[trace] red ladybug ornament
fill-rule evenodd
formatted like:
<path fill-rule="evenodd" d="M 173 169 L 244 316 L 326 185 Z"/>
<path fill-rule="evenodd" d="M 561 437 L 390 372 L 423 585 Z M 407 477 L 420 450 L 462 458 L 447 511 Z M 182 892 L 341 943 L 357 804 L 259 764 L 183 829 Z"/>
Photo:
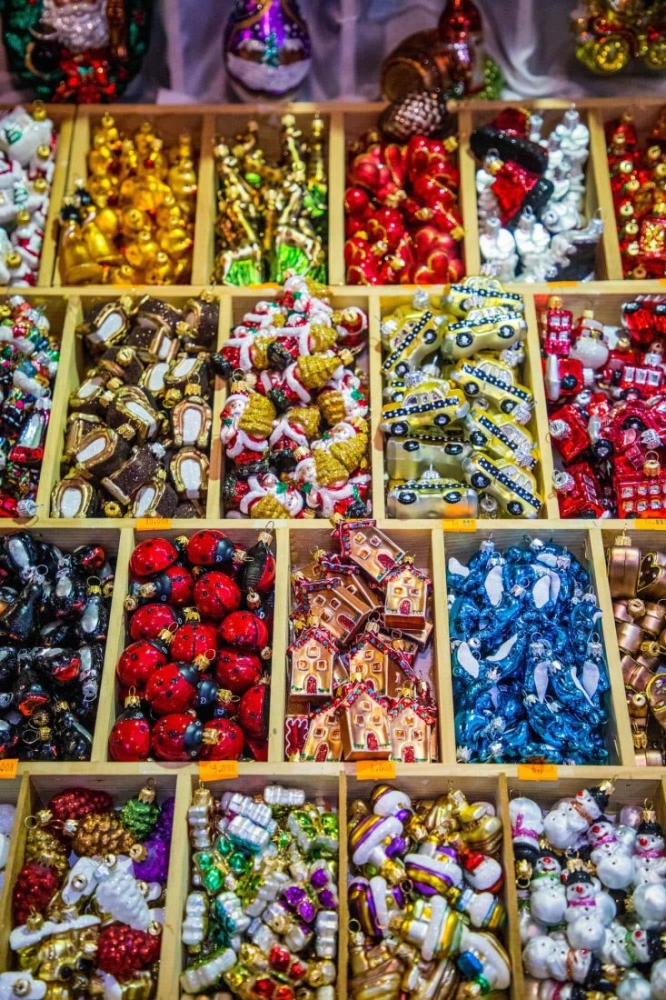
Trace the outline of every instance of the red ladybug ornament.
<path fill-rule="evenodd" d="M 151 742 L 153 752 L 157 759 L 171 761 L 187 761 L 197 759 L 202 746 L 204 726 L 193 711 L 181 713 L 172 713 L 157 720 L 153 728 Z"/>
<path fill-rule="evenodd" d="M 270 650 L 268 646 L 269 634 L 267 626 L 257 615 L 247 611 L 234 611 L 225 618 L 220 627 L 219 634 L 224 643 L 243 650 L 260 651 L 261 657 L 265 659 L 270 657 Z"/>
<path fill-rule="evenodd" d="M 267 685 L 262 683 L 252 686 L 241 698 L 238 711 L 238 718 L 244 732 L 248 738 L 261 741 L 267 739 L 268 735 L 269 713 L 269 689 Z"/>
<path fill-rule="evenodd" d="M 149 757 L 151 746 L 151 733 L 149 724 L 140 707 L 140 699 L 134 695 L 130 695 L 125 701 L 125 711 L 118 716 L 109 736 L 108 747 L 110 758 L 117 762 L 126 762 L 145 761 Z"/>
<path fill-rule="evenodd" d="M 148 539 L 138 544 L 132 553 L 129 563 L 129 569 L 133 576 L 144 579 L 167 569 L 177 561 L 179 553 L 175 546 L 167 538 L 157 537 L 159 538 Z"/>
<path fill-rule="evenodd" d="M 195 605 L 203 617 L 217 621 L 221 621 L 225 616 L 239 607 L 242 595 L 238 583 L 225 573 L 213 570 L 199 577 L 194 585 L 193 596 Z"/>
<path fill-rule="evenodd" d="M 179 618 L 175 610 L 170 606 L 158 603 L 149 603 L 139 608 L 132 614 L 129 625 L 130 636 L 134 640 L 144 639 L 149 640 L 157 639 L 162 630 L 172 630 L 179 622 Z"/>
<path fill-rule="evenodd" d="M 245 743 L 245 747 L 246 755 L 258 762 L 267 762 L 268 758 L 268 740 L 257 740 L 246 738 Z"/>
<path fill-rule="evenodd" d="M 232 564 L 237 557 L 238 549 L 228 536 L 218 529 L 209 528 L 196 532 L 188 541 L 186 553 L 190 564 L 198 566 L 220 566 Z"/>
<path fill-rule="evenodd" d="M 215 672 L 215 678 L 222 688 L 229 690 L 235 695 L 242 695 L 251 687 L 259 682 L 262 675 L 262 663 L 258 656 L 252 652 L 229 648 L 219 650 Z"/>
<path fill-rule="evenodd" d="M 208 734 L 215 734 L 215 741 L 205 742 L 201 749 L 200 758 L 204 760 L 238 760 L 243 750 L 244 741 L 243 732 L 237 723 L 225 718 L 217 718 L 207 723 L 205 729 Z"/>
<path fill-rule="evenodd" d="M 156 670 L 168 661 L 169 657 L 167 644 L 159 640 L 140 639 L 132 643 L 124 650 L 119 659 L 116 670 L 118 681 L 127 688 L 134 687 L 142 696 L 150 677 Z"/>
<path fill-rule="evenodd" d="M 194 584 L 194 580 L 190 571 L 185 567 L 178 565 L 173 565 L 166 570 L 156 575 L 146 582 L 141 584 L 135 583 L 130 584 L 129 595 L 125 600 L 125 608 L 132 611 L 141 604 L 156 601 L 182 607 L 191 602 Z"/>
<path fill-rule="evenodd" d="M 154 714 L 160 716 L 175 712 L 185 712 L 193 707 L 197 697 L 197 687 L 199 679 L 199 671 L 194 665 L 183 663 L 168 663 L 156 670 L 149 679 L 145 692 L 145 698 Z"/>
<path fill-rule="evenodd" d="M 205 655 L 213 662 L 215 662 L 217 649 L 219 644 L 218 627 L 210 623 L 198 622 L 188 622 L 179 627 L 172 639 L 170 650 L 173 660 L 191 663 L 198 656 Z"/>

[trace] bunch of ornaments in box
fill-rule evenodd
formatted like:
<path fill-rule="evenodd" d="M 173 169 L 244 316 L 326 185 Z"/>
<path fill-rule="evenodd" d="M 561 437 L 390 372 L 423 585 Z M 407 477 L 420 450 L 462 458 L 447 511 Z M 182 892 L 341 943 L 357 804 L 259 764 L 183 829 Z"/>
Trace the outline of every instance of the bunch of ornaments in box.
<path fill-rule="evenodd" d="M 0 996 L 5 1000 L 61 1000 L 97 996 L 144 1000 L 155 995 L 161 947 L 165 897 L 175 800 L 161 796 L 150 780 L 133 796 L 117 802 L 105 790 L 73 787 L 60 790 L 34 816 L 26 817 L 23 862 L 12 884 L 13 927 L 8 940 L 17 970 L 0 972 Z"/>
<path fill-rule="evenodd" d="M 380 426 L 386 435 L 386 463 L 388 474 L 387 508 L 389 516 L 401 518 L 426 517 L 536 517 L 544 505 L 537 486 L 538 446 L 528 426 L 535 400 L 530 389 L 522 384 L 525 356 L 524 342 L 527 329 L 522 295 L 505 291 L 496 278 L 470 277 L 450 286 L 440 298 L 420 289 L 409 304 L 401 305 L 382 319 L 384 395 Z"/>
<path fill-rule="evenodd" d="M 520 932 L 527 989 L 530 998 L 571 998 L 608 997 L 617 1000 L 663 1000 L 666 996 L 666 950 L 663 939 L 666 928 L 666 851 L 664 833 L 651 804 L 626 806 L 616 811 L 609 809 L 614 783 L 606 780 L 600 786 L 580 790 L 575 796 L 562 798 L 547 810 L 530 798 L 516 797 L 509 802 L 516 867 Z"/>
<path fill-rule="evenodd" d="M 367 456 L 369 439 L 366 375 L 354 362 L 366 344 L 367 316 L 356 306 L 334 311 L 327 288 L 293 275 L 274 299 L 259 301 L 234 329 L 212 362 L 218 374 L 230 379 L 230 391 L 223 408 L 221 435 L 228 463 L 222 492 L 226 516 L 260 518 L 364 516 L 370 511 L 370 479 Z"/>
<path fill-rule="evenodd" d="M 585 213 L 586 187 L 584 167 L 589 151 L 589 130 L 572 106 L 546 138 L 542 136 L 544 121 L 538 112 L 529 113 L 513 108 L 504 109 L 488 124 L 476 129 L 469 140 L 479 163 L 476 176 L 481 257 L 485 265 L 502 281 L 541 282 L 555 280 L 583 280 L 594 275 L 597 246 L 604 225 L 599 218 L 587 219 Z"/>
<path fill-rule="evenodd" d="M 293 607 L 291 622 L 295 637 L 289 648 L 289 681 L 287 715 L 285 723 L 286 756 L 290 759 L 323 761 L 377 759 L 391 759 L 406 762 L 423 762 L 437 759 L 436 707 L 428 681 L 431 662 L 430 580 L 401 548 L 370 519 L 340 522 L 333 533 L 337 551 L 316 550 L 311 562 L 293 572 Z"/>
<path fill-rule="evenodd" d="M 256 543 L 247 548 L 216 529 L 205 529 L 188 537 L 146 539 L 136 546 L 129 561 L 130 585 L 124 608 L 129 612 L 127 630 L 132 641 L 123 651 L 117 665 L 118 693 L 126 708 L 115 721 L 109 737 L 109 756 L 116 761 L 145 761 L 151 754 L 158 759 L 174 761 L 237 759 L 244 755 L 252 759 L 267 760 L 269 689 L 263 663 L 270 658 L 275 570 L 271 533 L 259 532 Z"/>
<path fill-rule="evenodd" d="M 639 296 L 622 304 L 618 325 L 603 324 L 592 309 L 585 309 L 577 319 L 558 297 L 552 297 L 540 318 L 550 437 L 560 465 L 554 476 L 561 517 L 661 517 L 666 509 L 666 475 L 664 471 L 666 427 L 666 366 L 664 362 L 666 326 L 663 318 L 666 302 L 664 295 Z"/>

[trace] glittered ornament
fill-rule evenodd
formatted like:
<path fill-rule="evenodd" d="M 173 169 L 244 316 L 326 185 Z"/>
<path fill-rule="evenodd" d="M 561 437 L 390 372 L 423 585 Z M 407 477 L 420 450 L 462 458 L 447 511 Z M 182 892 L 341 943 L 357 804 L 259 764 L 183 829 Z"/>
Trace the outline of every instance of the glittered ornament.
<path fill-rule="evenodd" d="M 648 69 L 664 72 L 666 65 L 664 14 L 666 10 L 663 0 L 584 0 L 583 4 L 572 13 L 572 28 L 576 37 L 576 57 L 590 70 L 601 75 L 612 75 L 625 69 L 632 60 L 641 60 Z"/>
<path fill-rule="evenodd" d="M 295 91 L 305 79 L 311 67 L 311 49 L 309 33 L 296 0 L 236 0 L 226 28 L 224 46 L 226 67 L 230 77 L 242 90 L 255 96 L 278 97 Z"/>
<path fill-rule="evenodd" d="M 14 918 L 17 924 L 24 924 L 32 913 L 44 913 L 60 884 L 60 877 L 57 871 L 52 868 L 34 861 L 30 861 L 23 865 L 16 879 L 13 889 L 12 902 Z"/>
<path fill-rule="evenodd" d="M 153 933 L 133 929 L 123 924 L 116 923 L 101 929 L 98 939 L 97 960 L 98 967 L 124 981 L 135 971 L 148 968 L 159 958 L 161 939 L 159 928 Z"/>
<path fill-rule="evenodd" d="M 145 840 L 153 830 L 159 818 L 160 809 L 156 802 L 156 791 L 154 782 L 150 779 L 140 791 L 136 798 L 129 799 L 122 808 L 119 815 L 123 827 L 131 832 L 139 842 Z"/>
<path fill-rule="evenodd" d="M 147 759 L 150 753 L 151 745 L 151 733 L 150 726 L 141 708 L 141 700 L 136 696 L 129 696 L 125 701 L 124 711 L 118 715 L 110 732 L 108 746 L 111 759 L 118 762 L 141 761 Z"/>
<path fill-rule="evenodd" d="M 73 838 L 71 842 L 72 850 L 79 856 L 93 857 L 97 855 L 118 854 L 129 854 L 136 853 L 137 838 L 128 830 L 123 827 L 120 820 L 115 813 L 90 813 L 80 821 L 71 821 L 67 830 L 73 832 Z"/>
<path fill-rule="evenodd" d="M 113 800 L 109 794 L 100 790 L 72 787 L 57 793 L 51 798 L 48 804 L 48 809 L 56 823 L 61 825 L 68 820 L 81 820 L 90 814 L 106 812 L 112 808 Z"/>

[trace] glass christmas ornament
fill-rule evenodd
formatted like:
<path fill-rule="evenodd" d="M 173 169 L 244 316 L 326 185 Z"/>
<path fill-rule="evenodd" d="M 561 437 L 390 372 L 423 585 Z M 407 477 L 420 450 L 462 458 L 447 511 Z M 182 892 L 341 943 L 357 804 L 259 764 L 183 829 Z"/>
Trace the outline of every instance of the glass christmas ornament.
<path fill-rule="evenodd" d="M 230 77 L 241 93 L 254 96 L 281 97 L 296 90 L 305 80 L 311 65 L 311 46 L 308 28 L 301 14 L 296 0 L 237 0 L 226 27 L 224 47 L 225 63 Z"/>

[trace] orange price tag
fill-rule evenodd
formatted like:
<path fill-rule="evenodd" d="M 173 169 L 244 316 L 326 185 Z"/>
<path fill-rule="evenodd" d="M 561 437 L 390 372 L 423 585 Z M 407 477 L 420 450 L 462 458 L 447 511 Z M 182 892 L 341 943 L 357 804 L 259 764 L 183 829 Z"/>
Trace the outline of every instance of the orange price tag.
<path fill-rule="evenodd" d="M 556 781 L 558 776 L 557 765 L 546 763 L 532 763 L 528 764 L 518 764 L 518 777 L 520 780 L 537 781 Z"/>
<path fill-rule="evenodd" d="M 554 282 L 548 282 L 549 288 L 553 287 L 560 288 L 578 287 L 580 283 L 576 281 L 558 281 Z"/>
<path fill-rule="evenodd" d="M 172 526 L 172 520 L 169 518 L 152 518 L 138 518 L 136 524 L 136 529 L 138 532 L 151 531 L 161 531 L 170 530 Z"/>
<path fill-rule="evenodd" d="M 0 761 L 0 779 L 12 779 L 16 777 L 19 762 L 18 759 L 4 759 Z"/>
<path fill-rule="evenodd" d="M 356 777 L 358 781 L 371 780 L 390 780 L 396 778 L 396 767 L 395 762 L 386 760 L 380 761 L 358 761 L 356 765 Z"/>
<path fill-rule="evenodd" d="M 225 761 L 201 761 L 199 764 L 199 777 L 202 782 L 210 782 L 220 780 L 229 780 L 238 778 L 239 774 L 238 762 L 234 760 L 229 760 Z"/>
<path fill-rule="evenodd" d="M 636 519 L 631 526 L 631 530 L 666 530 L 666 519 L 660 518 L 656 518 L 654 519 Z"/>
<path fill-rule="evenodd" d="M 452 519 L 442 519 L 442 527 L 445 532 L 477 532 L 477 520 L 474 518 L 454 518 Z"/>

